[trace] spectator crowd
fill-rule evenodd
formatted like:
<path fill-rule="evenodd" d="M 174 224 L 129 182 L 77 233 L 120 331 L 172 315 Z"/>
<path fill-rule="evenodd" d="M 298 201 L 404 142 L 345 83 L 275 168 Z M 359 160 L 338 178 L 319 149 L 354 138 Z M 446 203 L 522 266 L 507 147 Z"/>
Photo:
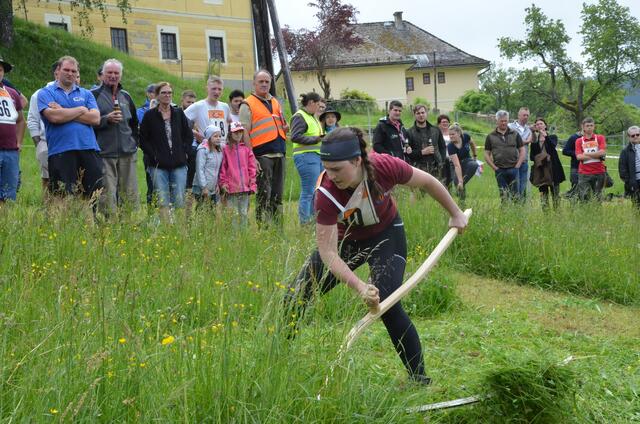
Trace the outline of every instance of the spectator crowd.
<path fill-rule="evenodd" d="M 145 103 L 138 108 L 122 83 L 125 68 L 117 59 L 107 59 L 98 71 L 98 82 L 90 90 L 81 87 L 79 62 L 71 56 L 63 56 L 51 66 L 52 80 L 26 98 L 6 78 L 14 66 L 0 57 L 0 204 L 16 198 L 20 183 L 19 154 L 26 129 L 34 142 L 44 197 L 53 200 L 70 196 L 90 199 L 94 212 L 109 218 L 125 210 L 138 210 L 141 204 L 137 173 L 138 149 L 141 149 L 145 173 L 146 199 L 149 210 L 157 209 L 160 219 L 171 222 L 175 209 L 226 206 L 234 213 L 236 224 L 246 226 L 251 195 L 256 194 L 255 209 L 257 223 L 282 225 L 287 143 L 292 142 L 290 150 L 301 183 L 297 217 L 302 225 L 315 222 L 314 202 L 317 182 L 324 169 L 320 146 L 324 137 L 340 126 L 342 115 L 315 92 L 301 95 L 301 107 L 287 122 L 281 103 L 270 94 L 272 75 L 264 69 L 254 75 L 252 93 L 246 96 L 240 89 L 231 91 L 226 102 L 221 100 L 225 83 L 219 76 L 210 76 L 206 84 L 207 97 L 199 100 L 192 89 L 175 94 L 171 83 L 161 82 L 147 85 Z M 433 125 L 428 119 L 428 106 L 420 104 L 413 106 L 414 124 L 407 129 L 401 119 L 403 104 L 396 100 L 389 102 L 387 113 L 376 125 L 371 142 L 375 152 L 396 157 L 433 176 L 464 201 L 468 182 L 482 171 L 483 163 L 478 160 L 478 148 L 471 136 L 445 114 L 438 115 Z M 496 126 L 484 141 L 484 162 L 493 170 L 502 203 L 525 201 L 529 184 L 539 190 L 543 208 L 560 205 L 560 184 L 567 178 L 558 154 L 559 141 L 542 116 L 530 121 L 529 109 L 522 107 L 512 122 L 507 111 L 496 112 Z M 607 143 L 603 135 L 597 134 L 594 119 L 584 118 L 580 129 L 565 142 L 561 153 L 572 158 L 568 176 L 571 186 L 566 196 L 579 201 L 602 200 L 603 189 L 613 184 L 606 165 Z M 628 197 L 640 208 L 640 128 L 632 125 L 627 132 L 630 141 L 620 154 L 618 171 Z"/>

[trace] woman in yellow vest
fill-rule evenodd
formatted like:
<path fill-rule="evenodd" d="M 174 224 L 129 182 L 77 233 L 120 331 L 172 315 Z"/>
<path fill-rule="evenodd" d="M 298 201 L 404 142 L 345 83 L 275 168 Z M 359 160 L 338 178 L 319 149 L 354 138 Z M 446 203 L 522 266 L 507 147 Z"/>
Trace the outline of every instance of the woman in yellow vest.
<path fill-rule="evenodd" d="M 322 99 L 318 93 L 311 92 L 301 95 L 302 107 L 292 117 L 290 123 L 294 162 L 301 179 L 301 190 L 298 211 L 300 223 L 304 224 L 313 222 L 314 215 L 313 208 L 313 200 L 315 184 L 322 170 L 322 164 L 320 158 L 320 142 L 324 133 L 320 122 L 316 119 L 315 114 Z"/>

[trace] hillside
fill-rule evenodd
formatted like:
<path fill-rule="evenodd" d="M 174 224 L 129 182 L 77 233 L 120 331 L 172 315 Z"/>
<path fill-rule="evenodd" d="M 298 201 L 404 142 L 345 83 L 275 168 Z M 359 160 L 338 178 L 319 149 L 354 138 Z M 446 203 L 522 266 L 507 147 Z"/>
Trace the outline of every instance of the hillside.
<path fill-rule="evenodd" d="M 50 72 L 51 65 L 62 55 L 72 55 L 79 61 L 83 87 L 90 87 L 95 81 L 96 70 L 107 58 L 116 58 L 124 64 L 123 87 L 130 92 L 137 106 L 144 101 L 144 92 L 147 85 L 152 82 L 167 81 L 173 85 L 175 93 L 179 93 L 186 89 L 193 89 L 201 99 L 205 96 L 204 75 L 202 81 L 184 80 L 160 69 L 133 58 L 119 51 L 66 32 L 49 28 L 16 18 L 14 21 L 15 41 L 12 49 L 0 48 L 0 55 L 15 66 L 7 78 L 28 97 L 36 90 L 52 79 Z M 179 94 L 174 97 L 174 101 L 179 101 Z"/>

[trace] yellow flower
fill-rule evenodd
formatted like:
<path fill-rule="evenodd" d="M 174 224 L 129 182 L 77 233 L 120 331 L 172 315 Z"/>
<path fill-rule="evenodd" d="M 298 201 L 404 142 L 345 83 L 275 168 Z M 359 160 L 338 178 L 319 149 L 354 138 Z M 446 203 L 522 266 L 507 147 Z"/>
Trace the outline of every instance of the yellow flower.
<path fill-rule="evenodd" d="M 82 240 L 81 243 L 83 246 L 87 244 L 87 241 L 86 240 Z"/>
<path fill-rule="evenodd" d="M 145 368 L 146 367 L 146 363 L 143 362 L 138 365 L 142 368 Z"/>
<path fill-rule="evenodd" d="M 59 411 L 55 408 L 51 408 L 49 411 L 50 413 L 54 415 L 57 414 L 58 414 Z"/>
<path fill-rule="evenodd" d="M 118 341 L 120 344 L 124 344 L 126 343 L 126 339 L 123 337 L 121 338 L 119 338 Z"/>
<path fill-rule="evenodd" d="M 175 338 L 174 337 L 170 335 L 162 339 L 161 344 L 164 345 L 168 345 L 174 342 L 175 340 Z"/>

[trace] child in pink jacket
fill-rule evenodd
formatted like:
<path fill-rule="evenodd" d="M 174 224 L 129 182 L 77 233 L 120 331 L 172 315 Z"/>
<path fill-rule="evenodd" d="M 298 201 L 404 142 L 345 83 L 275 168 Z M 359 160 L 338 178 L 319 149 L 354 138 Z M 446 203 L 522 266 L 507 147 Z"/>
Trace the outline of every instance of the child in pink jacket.
<path fill-rule="evenodd" d="M 244 128 L 240 122 L 233 122 L 230 126 L 230 135 L 227 143 L 223 150 L 223 157 L 219 177 L 219 186 L 221 191 L 226 198 L 229 206 L 235 209 L 240 217 L 240 221 L 242 225 L 246 225 L 247 221 L 249 202 L 249 195 L 256 193 L 256 171 L 255 158 L 251 147 L 246 146 L 243 141 Z"/>

